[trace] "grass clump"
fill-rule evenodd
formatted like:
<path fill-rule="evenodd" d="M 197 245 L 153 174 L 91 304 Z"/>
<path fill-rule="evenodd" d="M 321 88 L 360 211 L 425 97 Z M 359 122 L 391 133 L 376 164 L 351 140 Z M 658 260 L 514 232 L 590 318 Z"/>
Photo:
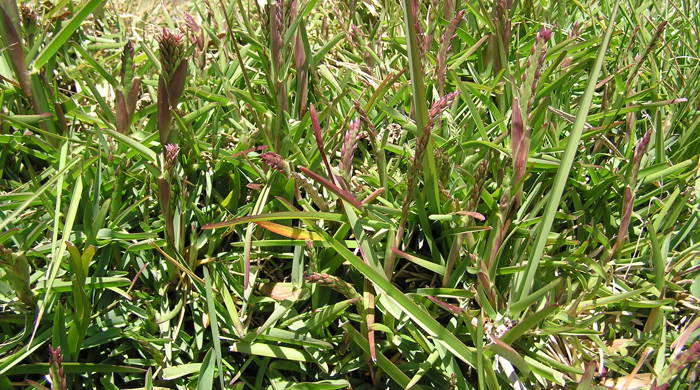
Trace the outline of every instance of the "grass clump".
<path fill-rule="evenodd" d="M 226 388 L 247 389 L 478 388 L 683 389 L 696 387 L 700 342 L 699 124 L 698 11 L 689 2 L 543 2 L 368 1 L 358 2 L 280 1 L 210 1 L 188 4 L 85 1 L 0 3 L 0 379 L 1 388 Z"/>

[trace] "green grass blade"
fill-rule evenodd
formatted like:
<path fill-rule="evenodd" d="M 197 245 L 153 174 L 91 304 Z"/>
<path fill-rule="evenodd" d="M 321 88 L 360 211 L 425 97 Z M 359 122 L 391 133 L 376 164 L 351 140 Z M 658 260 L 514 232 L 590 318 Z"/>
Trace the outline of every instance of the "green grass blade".
<path fill-rule="evenodd" d="M 411 83 L 413 92 L 412 97 L 413 106 L 415 111 L 416 139 L 420 138 L 428 123 L 428 105 L 422 60 L 423 55 L 420 50 L 415 25 L 416 21 L 411 11 L 411 0 L 404 0 L 403 3 L 405 33 Z M 438 176 L 436 170 L 434 154 L 434 140 L 429 136 L 425 147 L 423 165 L 423 172 L 429 210 L 431 214 L 436 214 L 440 213 L 440 202 L 439 189 L 437 181 Z"/>
<path fill-rule="evenodd" d="M 377 365 L 393 380 L 400 386 L 405 389 L 409 384 L 411 379 L 390 360 L 385 357 L 382 353 L 378 353 L 377 358 Z M 351 340 L 363 350 L 367 354 L 369 354 L 369 347 L 367 339 L 349 324 L 345 324 L 343 328 L 350 336 Z"/>
<path fill-rule="evenodd" d="M 609 19 L 609 23 L 603 40 L 598 50 L 596 59 L 588 79 L 587 85 L 579 108 L 573 128 L 569 137 L 566 149 L 552 187 L 542 221 L 538 227 L 534 247 L 529 257 L 526 269 L 519 282 L 514 299 L 523 300 L 530 292 L 533 286 L 535 277 L 557 210 L 571 169 L 592 101 L 596 84 L 600 74 L 610 40 L 617 21 L 616 16 L 621 2 L 615 2 L 615 6 Z"/>
<path fill-rule="evenodd" d="M 664 285 L 665 287 L 666 266 L 663 254 L 662 253 L 662 248 L 653 223 L 648 223 L 647 227 L 649 234 L 651 244 L 652 262 L 655 278 L 655 284 L 660 296 L 663 295 Z"/>
<path fill-rule="evenodd" d="M 70 374 L 101 373 L 135 373 L 142 374 L 146 371 L 143 368 L 105 364 L 78 362 L 63 362 L 63 368 L 65 373 Z M 49 363 L 32 363 L 34 364 L 19 365 L 14 367 L 6 372 L 9 375 L 43 374 L 48 373 Z"/>
<path fill-rule="evenodd" d="M 231 347 L 231 351 L 235 352 L 248 354 L 252 355 L 282 359 L 303 362 L 310 362 L 314 360 L 308 353 L 303 350 L 289 347 L 256 342 L 254 343 L 244 342 L 242 341 L 235 344 Z"/>
<path fill-rule="evenodd" d="M 37 56 L 32 65 L 32 72 L 35 73 L 45 65 L 70 38 L 73 34 L 80 26 L 85 19 L 104 1 L 102 0 L 90 0 L 75 9 L 79 10 L 69 22 L 64 25 L 61 29 L 39 54 Z"/>
<path fill-rule="evenodd" d="M 213 388 L 214 379 L 214 375 L 216 367 L 216 359 L 212 356 L 213 348 L 210 348 L 202 361 L 201 368 L 199 372 L 199 376 L 197 384 L 197 390 L 205 390 Z M 205 274 L 205 278 L 207 277 Z"/>
<path fill-rule="evenodd" d="M 443 327 L 435 318 L 423 308 L 418 305 L 387 280 L 385 275 L 381 274 L 372 267 L 356 256 L 335 239 L 329 236 L 324 232 L 320 233 L 326 235 L 326 239 L 337 252 L 341 256 L 368 279 L 377 287 L 383 291 L 395 304 L 395 306 L 399 308 L 411 318 L 416 324 L 442 344 L 457 357 L 474 368 L 476 365 L 476 357 L 473 348 L 468 347 L 451 332 Z"/>
<path fill-rule="evenodd" d="M 34 330 L 32 334 L 33 336 L 38 329 L 46 309 L 51 300 L 52 294 L 52 287 L 60 269 L 67 246 L 65 245 L 59 245 L 55 254 L 52 258 L 48 268 L 48 275 L 46 281 L 46 291 L 38 312 Z M 66 213 L 62 233 L 62 242 L 68 241 L 73 230 L 73 226 L 82 197 L 82 175 L 79 175 L 74 186 L 70 204 Z"/>
<path fill-rule="evenodd" d="M 124 144 L 132 148 L 144 157 L 150 162 L 155 164 L 157 161 L 157 154 L 152 150 L 137 141 L 131 137 L 117 132 L 109 128 L 105 128 L 100 131 L 102 131 L 108 134 L 114 138 L 119 142 Z"/>
<path fill-rule="evenodd" d="M 80 161 L 80 158 L 75 158 L 67 163 L 65 167 L 61 170 L 53 177 L 46 182 L 29 197 L 17 208 L 13 212 L 0 222 L 0 230 L 5 229 L 8 225 L 16 220 L 19 215 L 47 190 L 50 188 L 69 170 Z"/>
<path fill-rule="evenodd" d="M 214 363 L 218 368 L 220 383 L 222 389 L 225 388 L 224 383 L 224 375 L 223 373 L 221 347 L 218 326 L 218 318 L 215 306 L 215 297 L 212 288 L 211 276 L 208 267 L 204 266 L 204 276 L 207 305 L 210 321 L 211 330 L 213 343 L 214 343 L 214 360 L 211 364 L 213 369 Z M 208 355 L 212 352 L 210 351 Z"/>
<path fill-rule="evenodd" d="M 549 283 L 545 286 L 526 297 L 510 305 L 510 312 L 512 316 L 516 315 L 527 308 L 541 297 L 551 290 L 555 288 L 559 285 L 562 280 L 560 279 L 556 279 Z"/>

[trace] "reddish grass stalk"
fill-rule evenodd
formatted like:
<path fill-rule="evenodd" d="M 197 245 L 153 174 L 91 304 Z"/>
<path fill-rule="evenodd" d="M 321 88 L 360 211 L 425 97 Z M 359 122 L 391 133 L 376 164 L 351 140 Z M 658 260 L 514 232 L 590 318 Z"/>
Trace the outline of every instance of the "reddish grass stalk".
<path fill-rule="evenodd" d="M 408 176 L 407 188 L 405 196 L 400 219 L 394 243 L 398 246 L 401 242 L 405 233 L 405 225 L 407 220 L 413 194 L 417 185 L 418 170 L 422 163 L 424 153 L 431 134 L 432 126 L 446 108 L 456 99 L 458 92 L 454 92 L 444 96 L 434 103 L 429 110 L 428 114 L 429 118 L 425 128 L 419 133 L 416 145 L 416 149 L 411 167 Z M 391 251 L 385 262 L 385 271 L 391 280 L 395 258 L 395 254 Z"/>
<path fill-rule="evenodd" d="M 454 0 L 443 0 L 443 16 L 445 20 L 449 19 L 451 18 L 454 11 Z"/>
<path fill-rule="evenodd" d="M 429 48 L 430 38 L 425 32 L 419 19 L 418 15 L 418 11 L 419 7 L 418 0 L 411 0 L 411 12 L 413 17 L 416 34 L 417 39 L 419 48 L 423 55 L 427 52 Z"/>
<path fill-rule="evenodd" d="M 361 122 L 363 122 L 367 128 L 367 132 L 369 135 L 370 141 L 372 145 L 378 148 L 377 141 L 377 133 L 376 128 L 373 122 L 369 118 L 366 112 L 359 102 L 355 101 L 354 106 L 357 112 L 360 117 Z M 399 73 L 402 74 L 403 72 Z"/>
<path fill-rule="evenodd" d="M 613 246 L 604 260 L 605 263 L 614 258 L 627 237 L 634 204 L 634 195 L 633 190 L 636 186 L 638 173 L 640 168 L 641 160 L 647 149 L 652 133 L 652 129 L 649 129 L 638 143 L 636 147 L 628 176 L 628 184 L 625 186 L 623 198 L 622 215 L 617 235 Z"/>
<path fill-rule="evenodd" d="M 504 191 L 499 204 L 499 216 L 498 223 L 494 231 L 488 258 L 486 262 L 481 261 L 481 270 L 478 276 L 480 282 L 492 304 L 495 305 L 496 294 L 493 291 L 489 273 L 493 266 L 500 250 L 504 242 L 513 219 L 513 213 L 519 208 L 522 191 L 522 183 L 526 169 L 526 163 L 528 152 L 529 134 L 526 134 L 523 122 L 518 99 L 514 97 L 513 104 L 512 135 L 511 141 L 513 152 L 513 157 L 514 171 L 510 191 Z"/>
<path fill-rule="evenodd" d="M 270 6 L 270 26 L 271 48 L 271 53 L 273 69 L 273 78 L 275 87 L 277 104 L 278 108 L 282 113 L 288 111 L 288 99 L 285 81 L 280 79 L 280 75 L 283 61 L 283 46 L 284 18 L 283 5 L 278 1 L 274 1 Z"/>
<path fill-rule="evenodd" d="M 459 24 L 464 18 L 465 11 L 461 9 L 455 16 L 448 25 L 440 39 L 440 48 L 437 57 L 437 64 L 435 72 L 438 83 L 438 89 L 440 94 L 444 94 L 444 88 L 446 73 L 446 69 L 448 53 L 451 49 L 451 41 L 455 35 L 456 30 Z"/>
<path fill-rule="evenodd" d="M 520 107 L 520 102 L 517 98 L 513 98 L 512 105 L 511 145 L 513 156 L 513 165 L 514 173 L 511 191 L 514 192 L 513 200 L 516 208 L 519 206 L 522 192 L 522 183 L 525 173 L 528 154 L 530 137 L 528 132 L 524 125 L 523 116 Z"/>
<path fill-rule="evenodd" d="M 638 143 L 634 153 L 631 173 L 632 177 L 632 183 L 636 184 L 638 172 L 639 172 L 642 157 L 643 157 L 646 152 L 652 133 L 652 129 L 650 128 Z"/>
<path fill-rule="evenodd" d="M 371 202 L 382 194 L 384 193 L 385 189 L 384 188 L 380 188 L 370 193 L 366 198 L 362 200 L 362 204 L 367 204 L 371 203 Z"/>
<path fill-rule="evenodd" d="M 514 97 L 512 101 L 511 134 L 511 142 L 513 165 L 513 174 L 509 193 L 504 192 L 499 207 L 500 218 L 496 229 L 495 229 L 492 243 L 486 265 L 488 270 L 483 275 L 479 273 L 479 278 L 483 283 L 485 290 L 491 286 L 488 273 L 493 265 L 507 235 L 508 230 L 513 220 L 513 213 L 520 207 L 522 196 L 522 189 L 527 167 L 527 160 L 531 138 L 529 128 L 527 124 L 528 116 L 533 107 L 538 83 L 541 75 L 541 70 L 546 57 L 546 43 L 551 39 L 552 31 L 543 27 L 537 34 L 531 54 L 528 58 L 526 70 L 522 76 L 523 83 L 527 80 L 530 70 L 534 65 L 532 82 L 528 90 L 522 91 L 528 86 L 524 85 L 521 90 L 524 96 L 529 96 L 523 113 L 520 98 Z M 488 294 L 490 299 L 495 299 L 495 295 Z"/>
<path fill-rule="evenodd" d="M 185 12 L 184 14 L 185 28 L 183 28 L 185 34 L 189 37 L 190 41 L 194 46 L 197 59 L 197 65 L 200 69 L 204 70 L 206 63 L 205 39 L 204 30 L 190 13 Z"/>
<path fill-rule="evenodd" d="M 51 346 L 49 346 L 49 375 L 51 379 L 53 389 L 67 390 L 67 381 L 65 373 L 62 365 L 63 361 L 63 355 L 60 346 L 54 348 Z"/>
<path fill-rule="evenodd" d="M 171 186 L 165 178 L 161 177 L 157 179 L 158 192 L 162 213 L 163 211 L 166 227 L 166 238 L 170 245 L 174 245 L 174 227 L 171 208 L 170 209 L 171 199 Z"/>
<path fill-rule="evenodd" d="M 307 106 L 308 94 L 308 63 L 301 35 L 301 31 L 297 31 L 295 35 L 294 50 L 294 63 L 297 74 L 297 97 L 299 101 L 298 105 L 299 109 L 299 118 L 303 118 Z M 290 5 L 290 20 L 296 18 L 297 14 L 297 1 L 293 0 Z"/>
<path fill-rule="evenodd" d="M 450 304 L 432 296 L 428 295 L 427 294 L 426 298 L 446 310 L 456 315 L 462 315 L 466 312 L 461 308 L 457 306 Z"/>
<path fill-rule="evenodd" d="M 192 42 L 197 48 L 200 52 L 204 50 L 204 32 L 201 27 L 189 13 L 185 12 L 184 14 L 185 24 L 187 28 L 187 32 Z"/>
<path fill-rule="evenodd" d="M 37 104 L 33 96 L 29 79 L 23 47 L 19 33 L 12 19 L 5 8 L 5 5 L 0 5 L 0 20 L 2 27 L 2 33 L 4 40 L 7 45 L 7 50 L 9 54 L 10 61 L 14 70 L 21 88 L 26 98 L 30 100 L 36 112 L 39 113 Z"/>
<path fill-rule="evenodd" d="M 329 190 L 348 202 L 354 206 L 359 210 L 363 210 L 363 206 L 350 192 L 343 189 L 339 187 L 335 184 L 327 179 L 312 171 L 302 166 L 299 166 L 298 169 L 302 171 L 306 175 L 310 177 L 321 184 Z"/>
<path fill-rule="evenodd" d="M 509 15 L 509 11 L 512 5 L 512 0 L 496 0 L 493 9 L 493 13 L 492 20 L 495 27 L 495 30 L 489 41 L 488 47 L 487 62 L 493 65 L 496 74 L 506 65 L 502 62 L 506 60 L 505 55 L 509 50 L 509 45 L 511 33 L 511 21 Z"/>
<path fill-rule="evenodd" d="M 497 296 L 493 288 L 493 285 L 490 279 L 488 267 L 484 261 L 480 261 L 480 270 L 477 275 L 478 280 L 480 285 L 483 289 L 492 307 L 496 307 Z M 484 307 L 483 303 L 481 306 Z"/>
<path fill-rule="evenodd" d="M 333 172 L 326 154 L 325 149 L 323 138 L 319 121 L 317 113 L 315 109 L 314 105 L 311 105 L 310 112 L 311 120 L 315 138 L 322 160 L 328 172 L 329 177 L 333 181 L 335 181 Z"/>
<path fill-rule="evenodd" d="M 674 360 L 664 373 L 665 381 L 667 381 L 676 376 L 688 365 L 696 362 L 700 360 L 700 342 L 696 342 L 690 346 L 690 347 Z M 669 388 L 671 383 L 667 382 L 660 385 L 657 383 L 658 379 L 656 379 L 651 387 L 651 390 L 665 390 Z"/>
<path fill-rule="evenodd" d="M 655 47 L 667 25 L 669 21 L 662 21 L 657 27 L 654 34 L 645 49 L 645 51 L 642 55 L 637 57 L 635 66 L 633 70 L 630 74 L 626 82 L 626 88 L 628 91 L 632 81 L 638 76 L 638 72 L 645 60 Z"/>
<path fill-rule="evenodd" d="M 696 317 L 694 321 L 690 324 L 686 326 L 676 339 L 671 345 L 671 348 L 673 348 L 673 352 L 671 356 L 672 359 L 676 359 L 679 355 L 681 353 L 681 349 L 685 346 L 685 344 L 695 331 L 697 329 L 700 327 L 700 317 Z"/>
<path fill-rule="evenodd" d="M 527 66 L 528 71 L 532 65 L 533 59 L 537 61 L 535 65 L 533 80 L 530 86 L 529 98 L 527 104 L 526 111 L 528 115 L 532 112 L 536 95 L 537 88 L 541 75 L 543 65 L 546 58 L 547 50 L 546 44 L 551 40 L 552 30 L 542 27 L 536 36 L 535 43 L 532 49 L 531 55 L 528 59 Z M 523 75 L 523 81 L 527 78 L 528 72 L 526 71 Z"/>
<path fill-rule="evenodd" d="M 271 50 L 271 56 L 274 73 L 278 74 L 281 68 L 282 60 L 282 50 L 283 42 L 282 38 L 283 22 L 283 16 L 282 7 L 279 1 L 275 1 L 270 4 L 270 28 Z"/>

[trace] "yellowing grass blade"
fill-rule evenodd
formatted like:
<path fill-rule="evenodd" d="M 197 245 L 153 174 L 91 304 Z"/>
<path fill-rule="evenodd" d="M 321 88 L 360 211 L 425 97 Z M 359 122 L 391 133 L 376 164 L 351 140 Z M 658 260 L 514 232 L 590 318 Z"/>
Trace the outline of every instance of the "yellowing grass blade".
<path fill-rule="evenodd" d="M 265 228 L 265 229 L 288 238 L 296 239 L 300 239 L 314 241 L 324 241 L 323 237 L 318 234 L 301 229 L 278 224 L 273 222 L 265 221 L 256 221 L 255 223 L 259 226 Z"/>

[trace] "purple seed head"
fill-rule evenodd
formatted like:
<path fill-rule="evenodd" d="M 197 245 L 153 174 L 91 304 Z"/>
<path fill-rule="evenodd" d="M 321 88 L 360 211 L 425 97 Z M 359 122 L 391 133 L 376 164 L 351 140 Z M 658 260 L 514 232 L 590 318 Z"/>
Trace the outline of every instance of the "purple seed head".
<path fill-rule="evenodd" d="M 642 157 L 645 153 L 649 143 L 652 131 L 653 130 L 649 129 L 638 143 L 635 149 L 633 160 L 633 166 L 635 170 L 638 170 Z"/>
<path fill-rule="evenodd" d="M 547 42 L 551 39 L 552 34 L 552 30 L 544 27 L 542 27 L 538 33 L 537 35 L 537 39 L 542 41 Z"/>
<path fill-rule="evenodd" d="M 572 39 L 578 38 L 581 34 L 580 27 L 580 21 L 579 23 L 578 21 L 573 24 L 571 32 L 569 34 L 569 38 L 573 38 Z"/>
<path fill-rule="evenodd" d="M 301 40 L 301 35 L 298 33 L 295 41 L 294 52 L 294 61 L 296 70 L 299 72 L 303 71 L 304 64 L 306 61 L 306 55 L 303 44 Z"/>
<path fill-rule="evenodd" d="M 134 47 L 132 40 L 128 40 L 123 49 L 121 59 L 121 64 L 120 75 L 123 84 L 130 82 L 133 77 L 133 69 Z"/>
<path fill-rule="evenodd" d="M 290 171 L 288 163 L 278 154 L 273 152 L 267 152 L 260 155 L 261 160 L 267 165 L 281 173 L 285 174 Z"/>
<path fill-rule="evenodd" d="M 180 33 L 172 31 L 164 27 L 161 34 L 157 39 L 159 44 L 160 54 L 160 59 L 164 74 L 170 79 L 184 58 L 185 50 L 183 42 L 183 35 Z"/>
<path fill-rule="evenodd" d="M 341 155 L 340 170 L 344 172 L 348 175 L 350 174 L 354 152 L 357 146 L 357 136 L 359 132 L 360 124 L 360 119 L 356 119 L 351 121 L 347 130 L 344 137 L 344 141 L 341 150 Z"/>
<path fill-rule="evenodd" d="M 282 64 L 282 54 L 283 40 L 282 36 L 283 28 L 283 14 L 282 5 L 277 0 L 270 5 L 271 35 L 271 46 L 272 60 L 275 71 L 279 72 Z"/>
<path fill-rule="evenodd" d="M 187 62 L 185 59 L 185 47 L 183 41 L 183 34 L 164 28 L 161 34 L 157 39 L 159 44 L 162 71 L 158 81 L 158 100 L 157 107 L 158 127 L 161 144 L 163 145 L 167 144 L 170 136 L 171 109 L 176 107 L 183 92 L 187 75 Z"/>
<path fill-rule="evenodd" d="M 528 57 L 526 71 L 522 76 L 522 80 L 524 83 L 527 79 L 531 66 L 535 66 L 532 82 L 530 86 L 530 97 L 525 108 L 525 115 L 529 115 L 532 111 L 535 102 L 536 92 L 542 72 L 543 65 L 546 59 L 547 51 L 547 44 L 551 38 L 553 30 L 542 27 L 537 34 L 534 45 L 531 50 L 531 55 Z"/>
<path fill-rule="evenodd" d="M 189 31 L 194 33 L 198 33 L 201 29 L 200 25 L 196 22 L 192 15 L 186 12 L 185 11 L 184 17 L 186 26 Z"/>
<path fill-rule="evenodd" d="M 49 346 L 49 360 L 50 368 L 49 370 L 52 382 L 53 387 L 54 389 L 67 390 L 67 383 L 65 373 L 62 364 L 63 358 L 60 346 L 56 347 L 55 349 L 51 346 Z"/>
<path fill-rule="evenodd" d="M 180 150 L 179 146 L 175 144 L 166 144 L 164 148 L 165 148 L 165 158 L 166 167 L 169 171 L 173 168 L 177 160 Z"/>
<path fill-rule="evenodd" d="M 62 360 L 61 347 L 59 346 L 55 348 L 54 348 L 50 344 L 49 349 L 51 362 L 61 362 Z"/>
<path fill-rule="evenodd" d="M 322 144 L 322 137 L 320 125 L 317 112 L 314 105 L 311 105 L 310 110 L 310 116 L 311 118 L 314 135 L 317 141 L 318 142 Z"/>
<path fill-rule="evenodd" d="M 440 40 L 440 48 L 437 57 L 436 73 L 440 92 L 444 90 L 444 86 L 446 73 L 446 67 L 448 54 L 451 48 L 451 41 L 460 22 L 464 19 L 465 10 L 460 10 L 451 21 L 450 23 L 443 33 Z"/>
<path fill-rule="evenodd" d="M 191 41 L 201 52 L 204 48 L 204 32 L 200 25 L 196 21 L 189 13 L 184 13 L 185 25 L 185 32 L 189 37 Z"/>
<path fill-rule="evenodd" d="M 443 111 L 449 107 L 459 94 L 459 92 L 453 92 L 443 96 L 439 99 L 433 104 L 429 110 L 429 120 L 434 121 Z"/>

